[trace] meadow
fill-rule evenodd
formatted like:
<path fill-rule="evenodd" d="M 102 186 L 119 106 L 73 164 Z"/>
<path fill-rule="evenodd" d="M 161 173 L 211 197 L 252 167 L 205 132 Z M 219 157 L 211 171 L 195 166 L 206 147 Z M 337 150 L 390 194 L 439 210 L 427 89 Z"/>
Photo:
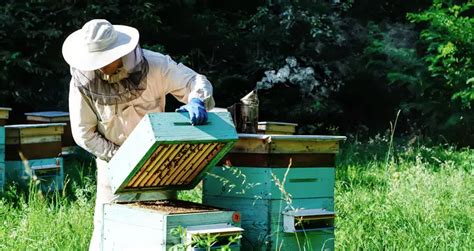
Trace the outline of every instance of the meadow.
<path fill-rule="evenodd" d="M 383 250 L 471 250 L 474 245 L 474 150 L 466 148 L 458 148 L 448 145 L 427 146 L 416 140 L 399 140 L 391 141 L 384 137 L 377 137 L 362 142 L 351 138 L 343 145 L 337 161 L 335 202 L 337 215 L 336 226 L 336 250 Z M 33 190 L 25 192 L 14 186 L 8 187 L 0 200 L 0 250 L 87 250 L 92 228 L 95 184 L 93 161 L 71 161 L 66 170 L 68 180 L 64 191 L 48 195 L 43 195 Z M 193 190 L 179 192 L 180 199 L 195 201 L 201 201 L 200 186 Z"/>

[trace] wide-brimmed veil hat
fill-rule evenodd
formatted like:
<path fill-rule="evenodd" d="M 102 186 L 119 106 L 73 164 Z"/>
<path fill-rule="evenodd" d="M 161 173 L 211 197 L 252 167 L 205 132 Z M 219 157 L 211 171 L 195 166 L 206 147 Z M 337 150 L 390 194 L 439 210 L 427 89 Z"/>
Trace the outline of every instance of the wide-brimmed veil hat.
<path fill-rule="evenodd" d="M 138 30 L 132 27 L 123 25 L 113 25 L 105 19 L 95 19 L 86 23 L 81 29 L 74 32 L 67 37 L 63 44 L 62 53 L 65 60 L 70 66 L 83 71 L 92 71 L 103 67 L 124 56 L 134 50 L 138 44 L 139 38 L 139 34 Z"/>

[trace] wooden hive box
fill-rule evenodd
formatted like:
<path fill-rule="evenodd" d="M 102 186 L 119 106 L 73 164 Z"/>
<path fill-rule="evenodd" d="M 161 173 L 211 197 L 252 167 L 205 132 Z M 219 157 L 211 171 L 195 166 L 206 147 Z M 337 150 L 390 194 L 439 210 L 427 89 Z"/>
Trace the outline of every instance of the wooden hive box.
<path fill-rule="evenodd" d="M 294 134 L 296 130 L 297 124 L 292 123 L 278 122 L 274 122 L 265 121 L 261 122 L 258 122 L 258 133 L 263 134 L 287 135 L 290 135 Z"/>
<path fill-rule="evenodd" d="M 46 124 L 28 124 L 10 125 L 6 126 L 6 160 L 38 159 L 51 158 L 60 156 L 61 152 L 61 135 L 63 135 L 65 123 L 50 123 Z"/>
<path fill-rule="evenodd" d="M 229 244 L 229 237 L 238 235 L 243 231 L 240 227 L 240 217 L 238 213 L 234 211 L 221 209 L 183 201 L 146 201 L 142 202 L 133 202 L 109 204 L 104 205 L 104 214 L 103 237 L 101 245 L 101 250 L 152 250 L 163 251 L 170 250 L 171 247 L 182 244 L 194 245 L 191 240 L 193 235 L 195 236 L 199 235 L 204 236 L 208 234 L 218 236 L 219 240 L 212 248 L 212 250 L 217 250 L 224 245 Z M 240 242 L 237 242 L 230 245 L 230 250 L 235 251 L 240 250 Z M 174 249 L 177 250 L 201 250 L 197 245 L 193 248 L 189 246 L 187 249 Z M 172 233 L 179 228 L 184 229 L 179 235 Z"/>
<path fill-rule="evenodd" d="M 9 117 L 9 113 L 10 113 L 12 109 L 11 108 L 1 107 L 0 108 L 0 126 L 1 126 L 5 125 Z"/>
<path fill-rule="evenodd" d="M 69 113 L 62 111 L 45 111 L 41 112 L 35 112 L 25 113 L 26 119 L 30 124 L 51 123 L 65 123 L 64 132 L 62 135 L 62 145 L 64 150 L 68 150 L 68 148 L 76 146 L 72 135 L 70 123 Z"/>
<path fill-rule="evenodd" d="M 65 123 L 50 123 L 48 124 L 31 124 L 9 125 L 5 126 L 5 140 L 6 144 L 5 151 L 5 170 L 7 182 L 17 182 L 22 185 L 28 185 L 32 181 L 39 184 L 42 191 L 51 191 L 57 189 L 62 189 L 64 177 L 63 164 L 63 160 L 61 156 L 61 137 Z"/>
<path fill-rule="evenodd" d="M 239 140 L 231 151 L 218 166 L 216 166 L 204 180 L 203 195 L 203 202 L 209 205 L 227 208 L 241 212 L 242 216 L 242 226 L 245 230 L 242 244 L 243 250 L 293 250 L 299 246 L 305 246 L 306 250 L 334 250 L 334 216 L 335 156 L 339 150 L 339 143 L 346 137 L 338 136 L 282 135 L 269 135 L 239 134 Z"/>
<path fill-rule="evenodd" d="M 152 113 L 145 116 L 129 136 L 109 163 L 109 175 L 112 189 L 114 193 L 124 193 L 148 190 L 173 189 L 189 189 L 194 187 L 201 179 L 205 171 L 214 166 L 232 147 L 238 138 L 231 118 L 228 112 L 208 113 L 208 121 L 206 125 L 192 126 L 189 122 L 188 113 Z"/>

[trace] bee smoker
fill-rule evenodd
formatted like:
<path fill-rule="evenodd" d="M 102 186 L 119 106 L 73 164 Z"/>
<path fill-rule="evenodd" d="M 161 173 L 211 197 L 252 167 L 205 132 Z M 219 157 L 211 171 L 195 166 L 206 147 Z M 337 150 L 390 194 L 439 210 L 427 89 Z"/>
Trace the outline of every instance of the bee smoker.
<path fill-rule="evenodd" d="M 259 102 L 257 92 L 255 89 L 241 99 L 239 103 L 235 103 L 235 104 L 227 108 L 232 115 L 236 128 L 239 133 L 249 133 L 256 134 L 258 127 L 258 118 Z"/>

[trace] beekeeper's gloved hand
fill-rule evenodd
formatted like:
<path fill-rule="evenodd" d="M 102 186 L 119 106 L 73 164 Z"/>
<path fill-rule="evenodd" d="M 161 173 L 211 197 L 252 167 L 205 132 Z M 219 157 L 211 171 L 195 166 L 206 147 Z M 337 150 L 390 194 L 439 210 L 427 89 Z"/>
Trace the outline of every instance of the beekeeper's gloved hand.
<path fill-rule="evenodd" d="M 176 112 L 187 112 L 189 113 L 189 117 L 193 125 L 199 125 L 203 124 L 207 121 L 208 117 L 206 109 L 203 101 L 202 101 L 198 98 L 192 98 L 188 104 L 181 106 L 178 110 L 177 108 Z"/>

